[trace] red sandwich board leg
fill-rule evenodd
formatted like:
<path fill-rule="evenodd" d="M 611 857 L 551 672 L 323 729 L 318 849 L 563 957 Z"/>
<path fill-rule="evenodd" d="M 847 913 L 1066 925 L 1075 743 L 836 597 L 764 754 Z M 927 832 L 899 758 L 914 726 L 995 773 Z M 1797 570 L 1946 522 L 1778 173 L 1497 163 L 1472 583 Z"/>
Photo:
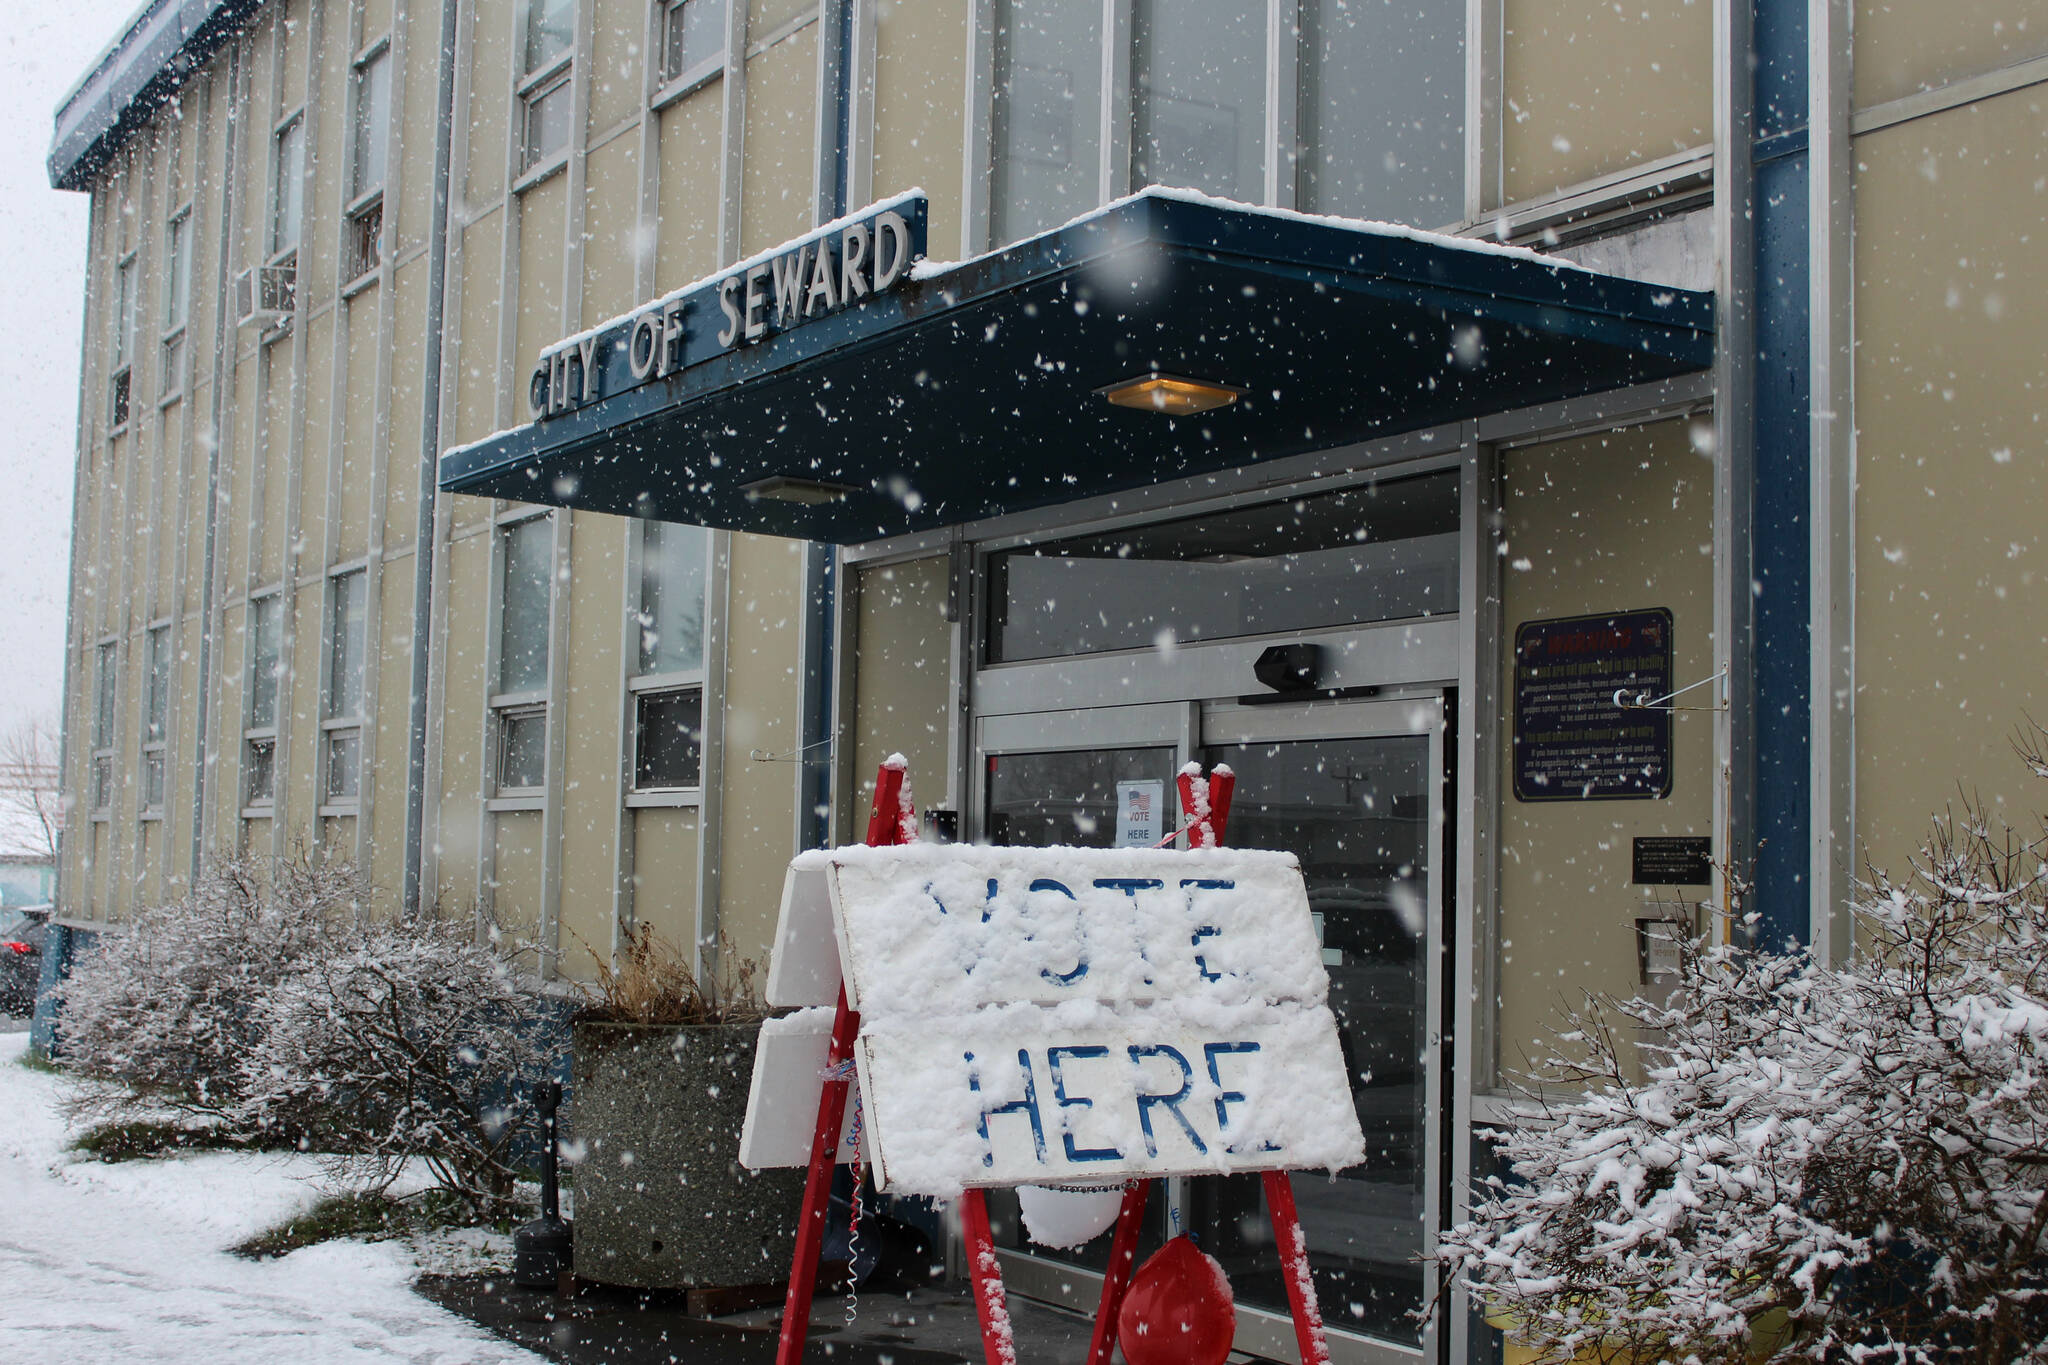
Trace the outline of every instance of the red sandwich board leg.
<path fill-rule="evenodd" d="M 1305 1242 L 1287 1172 L 1269 1170 L 1261 1174 L 1279 1253 L 1302 1365 L 1328 1365 L 1330 1358 L 1309 1267 Z"/>
<path fill-rule="evenodd" d="M 1151 1185 L 1150 1180 L 1139 1180 L 1126 1189 L 1119 1211 L 1099 1309 L 1087 1358 L 1087 1365 L 1109 1365 L 1116 1338 L 1116 1324 L 1132 1278 L 1138 1237 Z"/>
<path fill-rule="evenodd" d="M 988 1365 L 1017 1365 L 1013 1331 L 987 1213 L 984 1190 L 970 1188 L 961 1199 L 969 1268 Z"/>
<path fill-rule="evenodd" d="M 811 1304 L 827 1220 L 830 1187 L 836 1166 L 838 1144 L 850 1085 L 845 1079 L 827 1079 L 824 1083 L 810 1161 L 777 1356 L 778 1365 L 796 1365 L 801 1359 L 808 1332 Z M 839 993 L 828 1055 L 828 1071 L 837 1069 L 852 1057 L 854 1040 L 859 1030 L 859 1015 L 848 1008 L 843 985 Z"/>
<path fill-rule="evenodd" d="M 849 1091 L 848 1079 L 828 1073 L 822 1089 L 777 1355 L 777 1365 L 799 1365 L 807 1339 L 812 1299 L 827 1220 L 830 1187 L 836 1167 L 837 1150 Z M 900 843 L 907 823 L 900 799 L 905 769 L 900 762 L 880 767 L 867 838 L 869 845 L 887 846 Z M 839 1072 L 852 1057 L 860 1016 L 848 1007 L 843 983 L 839 992 L 827 1060 L 827 1073 Z"/>

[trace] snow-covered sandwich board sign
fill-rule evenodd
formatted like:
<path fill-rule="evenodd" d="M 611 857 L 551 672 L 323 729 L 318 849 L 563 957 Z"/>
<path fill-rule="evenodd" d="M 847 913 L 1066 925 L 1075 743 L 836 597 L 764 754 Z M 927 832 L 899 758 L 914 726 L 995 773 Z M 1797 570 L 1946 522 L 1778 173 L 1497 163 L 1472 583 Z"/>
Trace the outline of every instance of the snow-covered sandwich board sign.
<path fill-rule="evenodd" d="M 1235 850 L 1020 848 L 918 844 L 809 852 L 790 865 L 768 985 L 770 1003 L 816 1007 L 772 1030 L 798 1045 L 760 1048 L 741 1159 L 751 1166 L 802 1164 L 819 1090 L 815 1058 L 841 984 L 861 1026 L 855 1053 L 866 1152 L 883 1191 L 949 1197 L 969 1188 L 1076 1182 L 1103 1184 L 1150 1176 L 1346 1167 L 1362 1159 L 1363 1143 L 1327 997 L 1328 983 L 1299 868 L 1292 854 Z"/>

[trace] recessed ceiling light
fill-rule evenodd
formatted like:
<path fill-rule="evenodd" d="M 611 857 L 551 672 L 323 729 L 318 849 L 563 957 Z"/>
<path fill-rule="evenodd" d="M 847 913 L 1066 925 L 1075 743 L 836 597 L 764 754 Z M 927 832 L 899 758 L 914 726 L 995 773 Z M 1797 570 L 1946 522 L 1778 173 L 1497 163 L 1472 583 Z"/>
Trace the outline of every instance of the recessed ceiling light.
<path fill-rule="evenodd" d="M 1244 391 L 1228 385 L 1176 376 L 1155 373 L 1107 386 L 1097 391 L 1114 405 L 1177 416 L 1193 414 L 1229 405 L 1237 401 Z"/>

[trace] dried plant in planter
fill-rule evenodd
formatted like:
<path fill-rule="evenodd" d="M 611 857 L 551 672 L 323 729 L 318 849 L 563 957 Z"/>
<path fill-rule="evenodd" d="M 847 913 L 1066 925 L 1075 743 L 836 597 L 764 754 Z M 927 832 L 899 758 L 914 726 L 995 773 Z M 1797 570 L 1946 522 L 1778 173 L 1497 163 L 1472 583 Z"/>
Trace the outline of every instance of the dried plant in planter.
<path fill-rule="evenodd" d="M 757 984 L 760 968 L 756 958 L 736 958 L 730 940 L 720 936 L 714 969 L 700 975 L 691 952 L 644 924 L 623 928 L 615 960 L 608 960 L 576 936 L 598 965 L 595 981 L 577 986 L 584 1003 L 577 1016 L 579 1022 L 661 1025 L 747 1024 L 760 1021 L 770 1013 Z"/>

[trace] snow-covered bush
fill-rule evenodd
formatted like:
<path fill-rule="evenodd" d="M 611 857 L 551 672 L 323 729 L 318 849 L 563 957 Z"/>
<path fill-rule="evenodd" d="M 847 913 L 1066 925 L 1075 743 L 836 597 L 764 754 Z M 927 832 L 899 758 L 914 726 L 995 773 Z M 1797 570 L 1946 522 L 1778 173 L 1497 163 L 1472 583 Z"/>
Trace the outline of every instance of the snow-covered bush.
<path fill-rule="evenodd" d="M 300 855 L 269 867 L 267 859 L 239 858 L 214 862 L 183 900 L 144 911 L 79 957 L 61 991 L 60 1060 L 77 1074 L 122 1082 L 78 1086 L 73 1110 L 94 1118 L 145 1118 L 167 1107 L 332 1154 L 331 1174 L 352 1184 L 387 1185 L 408 1158 L 422 1159 L 441 1184 L 483 1212 L 500 1212 L 512 1189 L 511 1146 L 542 1070 L 539 997 L 518 987 L 494 946 L 478 941 L 471 924 L 422 915 L 395 920 L 375 919 L 364 879 L 348 864 Z"/>
<path fill-rule="evenodd" d="M 1470 1221 L 1442 1238 L 1439 1259 L 1545 1361 L 2048 1361 L 2048 874 L 2048 840 L 2018 836 L 1971 810 L 1943 822 L 1907 879 L 1874 874 L 1856 906 L 1858 951 L 1846 965 L 1824 968 L 1801 956 L 1696 946 L 1670 1002 L 1595 1000 L 1573 1018 L 1544 1067 L 1533 1121 L 1496 1136 L 1514 1179 L 1494 1182 Z M 2021 751 L 2048 778 L 2038 744 Z"/>
<path fill-rule="evenodd" d="M 97 936 L 93 946 L 79 955 L 60 987 L 62 1061 L 70 1069 L 123 1081 L 125 1087 L 81 1087 L 74 1107 L 95 1117 L 132 1118 L 167 1107 L 208 1115 L 226 1115 L 242 1104 L 242 1063 L 256 1036 L 251 1004 L 302 969 L 337 924 L 352 923 L 367 902 L 365 884 L 351 867 L 298 854 L 265 869 L 266 860 L 241 857 L 213 861 L 182 900 L 139 911 L 128 925 Z"/>
<path fill-rule="evenodd" d="M 463 925 L 424 916 L 357 926 L 333 935 L 322 952 L 254 1004 L 255 1042 L 242 1058 L 242 1087 L 249 1116 L 302 1116 L 317 1128 L 335 1178 L 382 1189 L 414 1158 L 424 1161 L 442 1186 L 488 1216 L 509 1212 L 515 1177 L 513 1141 L 532 1124 L 532 1096 L 546 1069 L 539 998 L 514 982 L 507 963 Z"/>

